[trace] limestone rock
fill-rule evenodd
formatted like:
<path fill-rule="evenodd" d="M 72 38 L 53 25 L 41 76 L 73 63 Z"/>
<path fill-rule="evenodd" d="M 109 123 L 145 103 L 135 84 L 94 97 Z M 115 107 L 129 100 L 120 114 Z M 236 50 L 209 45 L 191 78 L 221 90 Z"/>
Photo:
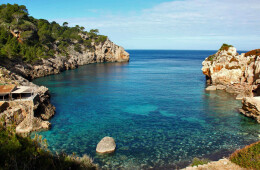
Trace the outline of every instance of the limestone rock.
<path fill-rule="evenodd" d="M 204 73 L 209 81 L 209 84 L 213 84 L 217 86 L 217 90 L 220 84 L 222 86 L 221 89 L 226 89 L 227 92 L 232 93 L 236 93 L 238 94 L 249 88 L 255 91 L 251 91 L 260 95 L 260 90 L 258 93 L 258 87 L 253 89 L 253 86 L 259 84 L 260 80 L 260 66 L 260 56 L 254 55 L 247 56 L 244 54 L 239 55 L 234 47 L 230 47 L 224 50 L 220 50 L 215 54 L 205 59 L 202 63 L 203 67 L 202 68 L 203 75 Z M 247 92 L 246 94 L 252 94 Z M 248 95 L 244 97 L 249 97 Z"/>
<path fill-rule="evenodd" d="M 246 116 L 249 117 L 254 118 L 259 124 L 260 122 L 260 97 L 247 97 L 242 100 L 242 105 L 243 103 L 242 109 L 240 109 L 240 112 Z"/>
<path fill-rule="evenodd" d="M 111 137 L 104 137 L 98 144 L 96 148 L 96 152 L 101 153 L 109 153 L 114 152 L 116 148 L 116 144 L 113 138 Z"/>
<path fill-rule="evenodd" d="M 25 101 L 6 101 L 7 105 L 6 106 L 2 104 L 1 110 L 4 112 L 0 113 L 0 118 L 4 119 L 3 126 L 9 126 L 13 124 L 17 126 L 16 127 L 17 133 L 23 133 L 21 134 L 29 133 L 33 131 L 44 129 L 50 129 L 50 123 L 42 120 L 47 120 L 51 118 L 55 113 L 55 108 L 50 102 L 50 96 L 48 88 L 41 86 L 40 87 L 30 82 L 24 78 L 10 71 L 3 67 L 0 67 L 0 83 L 16 84 L 18 86 L 30 86 L 30 87 L 36 96 L 33 100 Z"/>
<path fill-rule="evenodd" d="M 68 56 L 63 56 L 60 54 L 55 54 L 52 58 L 46 59 L 42 59 L 33 65 L 25 63 L 10 63 L 7 65 L 5 67 L 27 79 L 32 79 L 45 76 L 59 73 L 66 70 L 73 69 L 77 68 L 79 66 L 88 64 L 92 63 L 107 62 L 129 62 L 129 54 L 125 51 L 123 47 L 117 45 L 108 39 L 103 43 L 96 44 L 92 43 L 95 50 L 91 50 L 86 47 L 82 46 L 82 52 L 78 52 L 74 50 L 74 46 L 72 45 L 68 47 Z"/>
<path fill-rule="evenodd" d="M 252 97 L 256 96 L 260 96 L 260 55 L 254 52 L 255 50 L 249 52 L 245 54 L 238 54 L 234 47 L 223 46 L 216 54 L 210 56 L 203 61 L 202 64 L 203 65 L 202 70 L 203 74 L 205 74 L 208 84 L 211 85 L 213 84 L 214 86 L 210 86 L 205 90 L 215 90 L 216 85 L 216 89 L 225 89 L 226 92 L 236 94 L 236 99 L 242 100 L 243 107 L 240 112 L 249 117 L 255 118 L 260 123 L 258 104 L 257 103 L 258 99 Z"/>
<path fill-rule="evenodd" d="M 215 86 L 209 86 L 205 89 L 208 91 L 212 91 L 217 90 L 217 87 Z"/>
<path fill-rule="evenodd" d="M 216 86 L 217 90 L 225 90 L 226 88 L 226 86 L 219 84 L 221 85 L 218 85 Z"/>

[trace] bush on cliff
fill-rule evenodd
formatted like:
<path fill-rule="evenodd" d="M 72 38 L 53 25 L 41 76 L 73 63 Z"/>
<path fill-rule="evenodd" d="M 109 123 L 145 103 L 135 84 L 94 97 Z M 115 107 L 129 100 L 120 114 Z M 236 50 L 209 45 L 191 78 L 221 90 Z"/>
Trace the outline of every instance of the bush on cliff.
<path fill-rule="evenodd" d="M 260 49 L 257 49 L 250 51 L 246 53 L 245 52 L 245 57 L 252 56 L 252 55 L 259 56 L 260 56 Z"/>
<path fill-rule="evenodd" d="M 90 49 L 94 48 L 94 44 L 102 43 L 106 41 L 108 37 L 102 35 L 98 35 L 98 29 L 93 29 L 89 31 L 84 31 L 85 28 L 77 25 L 74 27 L 68 27 L 68 23 L 64 22 L 62 26 L 55 22 L 50 22 L 44 19 L 36 19 L 29 15 L 28 11 L 24 5 L 20 5 L 16 4 L 13 5 L 9 4 L 2 4 L 0 7 L 0 62 L 7 59 L 12 60 L 20 60 L 26 62 L 33 62 L 38 60 L 42 58 L 48 58 L 54 56 L 54 54 L 67 54 L 70 46 L 74 46 L 75 51 L 82 52 L 80 46 L 84 45 L 85 49 Z"/>
<path fill-rule="evenodd" d="M 224 43 L 219 50 L 220 51 L 228 51 L 229 47 L 233 47 L 234 46 L 230 45 Z"/>
<path fill-rule="evenodd" d="M 230 160 L 234 163 L 242 167 L 250 169 L 260 169 L 260 141 L 259 141 L 255 143 L 247 146 L 244 148 L 236 151 L 230 156 Z"/>
<path fill-rule="evenodd" d="M 13 128 L 5 128 L 2 126 L 0 126 L 0 165 L 1 169 L 60 169 L 97 169 L 96 165 L 92 163 L 92 159 L 85 155 L 82 157 L 77 157 L 76 155 L 72 155 L 60 154 L 54 155 L 47 150 L 47 144 L 45 140 L 42 140 L 42 138 L 37 136 L 33 139 L 28 138 L 24 138 L 16 135 Z"/>
<path fill-rule="evenodd" d="M 192 161 L 191 166 L 193 167 L 194 166 L 203 165 L 208 163 L 211 161 L 209 159 L 205 159 L 205 158 L 200 159 L 195 157 Z"/>

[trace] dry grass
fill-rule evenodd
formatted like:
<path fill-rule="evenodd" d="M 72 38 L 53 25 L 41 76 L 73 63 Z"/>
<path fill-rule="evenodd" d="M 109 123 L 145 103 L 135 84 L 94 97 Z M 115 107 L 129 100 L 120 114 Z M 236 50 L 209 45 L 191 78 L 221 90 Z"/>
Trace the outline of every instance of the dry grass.
<path fill-rule="evenodd" d="M 236 151 L 230 156 L 230 160 L 234 163 L 235 163 L 240 166 L 245 168 L 254 169 L 260 169 L 260 141 L 257 142 L 247 146 L 244 148 Z"/>
<path fill-rule="evenodd" d="M 209 162 L 208 164 L 200 165 L 193 167 L 188 167 L 183 170 L 247 170 L 244 168 L 242 168 L 228 160 L 229 159 L 220 159 L 219 161 Z"/>
<path fill-rule="evenodd" d="M 259 56 L 260 56 L 260 49 L 257 49 L 250 51 L 246 53 L 245 52 L 245 57 L 252 56 L 252 55 Z"/>
<path fill-rule="evenodd" d="M 240 62 L 234 57 L 232 57 L 230 61 L 231 62 Z"/>

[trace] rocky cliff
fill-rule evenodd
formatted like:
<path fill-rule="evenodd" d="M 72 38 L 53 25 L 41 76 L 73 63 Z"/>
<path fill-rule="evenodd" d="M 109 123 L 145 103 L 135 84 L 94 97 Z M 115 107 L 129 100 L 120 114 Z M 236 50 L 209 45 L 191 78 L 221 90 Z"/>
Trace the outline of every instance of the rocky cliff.
<path fill-rule="evenodd" d="M 92 42 L 92 48 L 88 48 L 82 45 L 81 48 L 81 52 L 74 51 L 74 47 L 72 44 L 68 49 L 68 55 L 64 56 L 60 54 L 57 54 L 51 58 L 47 59 L 41 59 L 33 64 L 21 62 L 15 62 L 11 61 L 4 63 L 4 66 L 8 68 L 9 70 L 18 74 L 25 78 L 30 80 L 41 77 L 53 74 L 57 74 L 63 71 L 76 68 L 79 66 L 92 63 L 107 62 L 129 62 L 129 54 L 121 47 L 115 44 L 108 39 L 103 43 L 95 44 L 97 43 Z"/>
<path fill-rule="evenodd" d="M 64 56 L 57 54 L 51 58 L 47 59 L 41 59 L 34 63 L 28 63 L 20 61 L 16 61 L 6 60 L 0 64 L 5 67 L 0 67 L 0 84 L 14 84 L 18 86 L 30 86 L 37 95 L 32 101 L 9 101 L 3 105 L 4 107 L 0 113 L 0 118 L 4 118 L 4 125 L 8 126 L 12 124 L 16 126 L 17 133 L 25 134 L 29 132 L 43 129 L 47 129 L 51 126 L 48 120 L 55 114 L 55 107 L 50 102 L 50 95 L 48 89 L 43 86 L 38 86 L 29 81 L 33 79 L 53 74 L 57 74 L 68 69 L 74 69 L 81 65 L 92 63 L 107 62 L 129 62 L 129 54 L 121 47 L 107 39 L 107 40 L 102 43 L 98 43 L 92 42 L 92 48 L 81 46 L 81 52 L 75 51 L 73 44 L 69 47 L 67 56 Z"/>
<path fill-rule="evenodd" d="M 217 53 L 210 56 L 205 59 L 202 64 L 203 65 L 202 70 L 204 75 L 206 75 L 207 83 L 210 86 L 206 89 L 211 90 L 215 90 L 219 89 L 227 91 L 229 93 L 233 93 L 237 95 L 237 99 L 243 99 L 243 109 L 248 111 L 240 112 L 247 116 L 252 117 L 259 121 L 260 120 L 259 115 L 259 111 L 253 111 L 247 107 L 252 105 L 248 103 L 245 97 L 250 97 L 259 96 L 260 94 L 260 50 L 253 50 L 246 53 L 238 54 L 236 48 L 230 45 L 224 44 Z"/>
<path fill-rule="evenodd" d="M 53 116 L 55 112 L 55 108 L 50 102 L 50 97 L 49 92 L 47 88 L 43 86 L 38 86 L 32 83 L 20 76 L 10 71 L 3 67 L 0 67 L 0 84 L 13 84 L 17 86 L 29 86 L 36 96 L 30 100 L 22 100 L 2 101 L 3 106 L 0 113 L 0 119 L 4 121 L 2 122 L 4 126 L 9 126 L 13 125 L 16 126 L 16 131 L 19 133 L 28 133 L 32 131 L 43 129 L 48 129 L 50 125 L 49 121 L 44 121 L 49 119 Z"/>

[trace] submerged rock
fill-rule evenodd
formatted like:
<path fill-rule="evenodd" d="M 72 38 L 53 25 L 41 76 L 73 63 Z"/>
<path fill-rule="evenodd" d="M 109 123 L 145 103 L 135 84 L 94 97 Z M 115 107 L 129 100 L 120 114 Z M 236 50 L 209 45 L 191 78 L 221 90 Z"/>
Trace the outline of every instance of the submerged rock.
<path fill-rule="evenodd" d="M 111 137 L 104 137 L 98 144 L 96 148 L 96 152 L 101 153 L 109 153 L 114 152 L 116 148 L 116 144 L 113 138 Z"/>
<path fill-rule="evenodd" d="M 215 86 L 209 86 L 205 89 L 208 91 L 212 91 L 217 90 L 217 87 Z"/>

